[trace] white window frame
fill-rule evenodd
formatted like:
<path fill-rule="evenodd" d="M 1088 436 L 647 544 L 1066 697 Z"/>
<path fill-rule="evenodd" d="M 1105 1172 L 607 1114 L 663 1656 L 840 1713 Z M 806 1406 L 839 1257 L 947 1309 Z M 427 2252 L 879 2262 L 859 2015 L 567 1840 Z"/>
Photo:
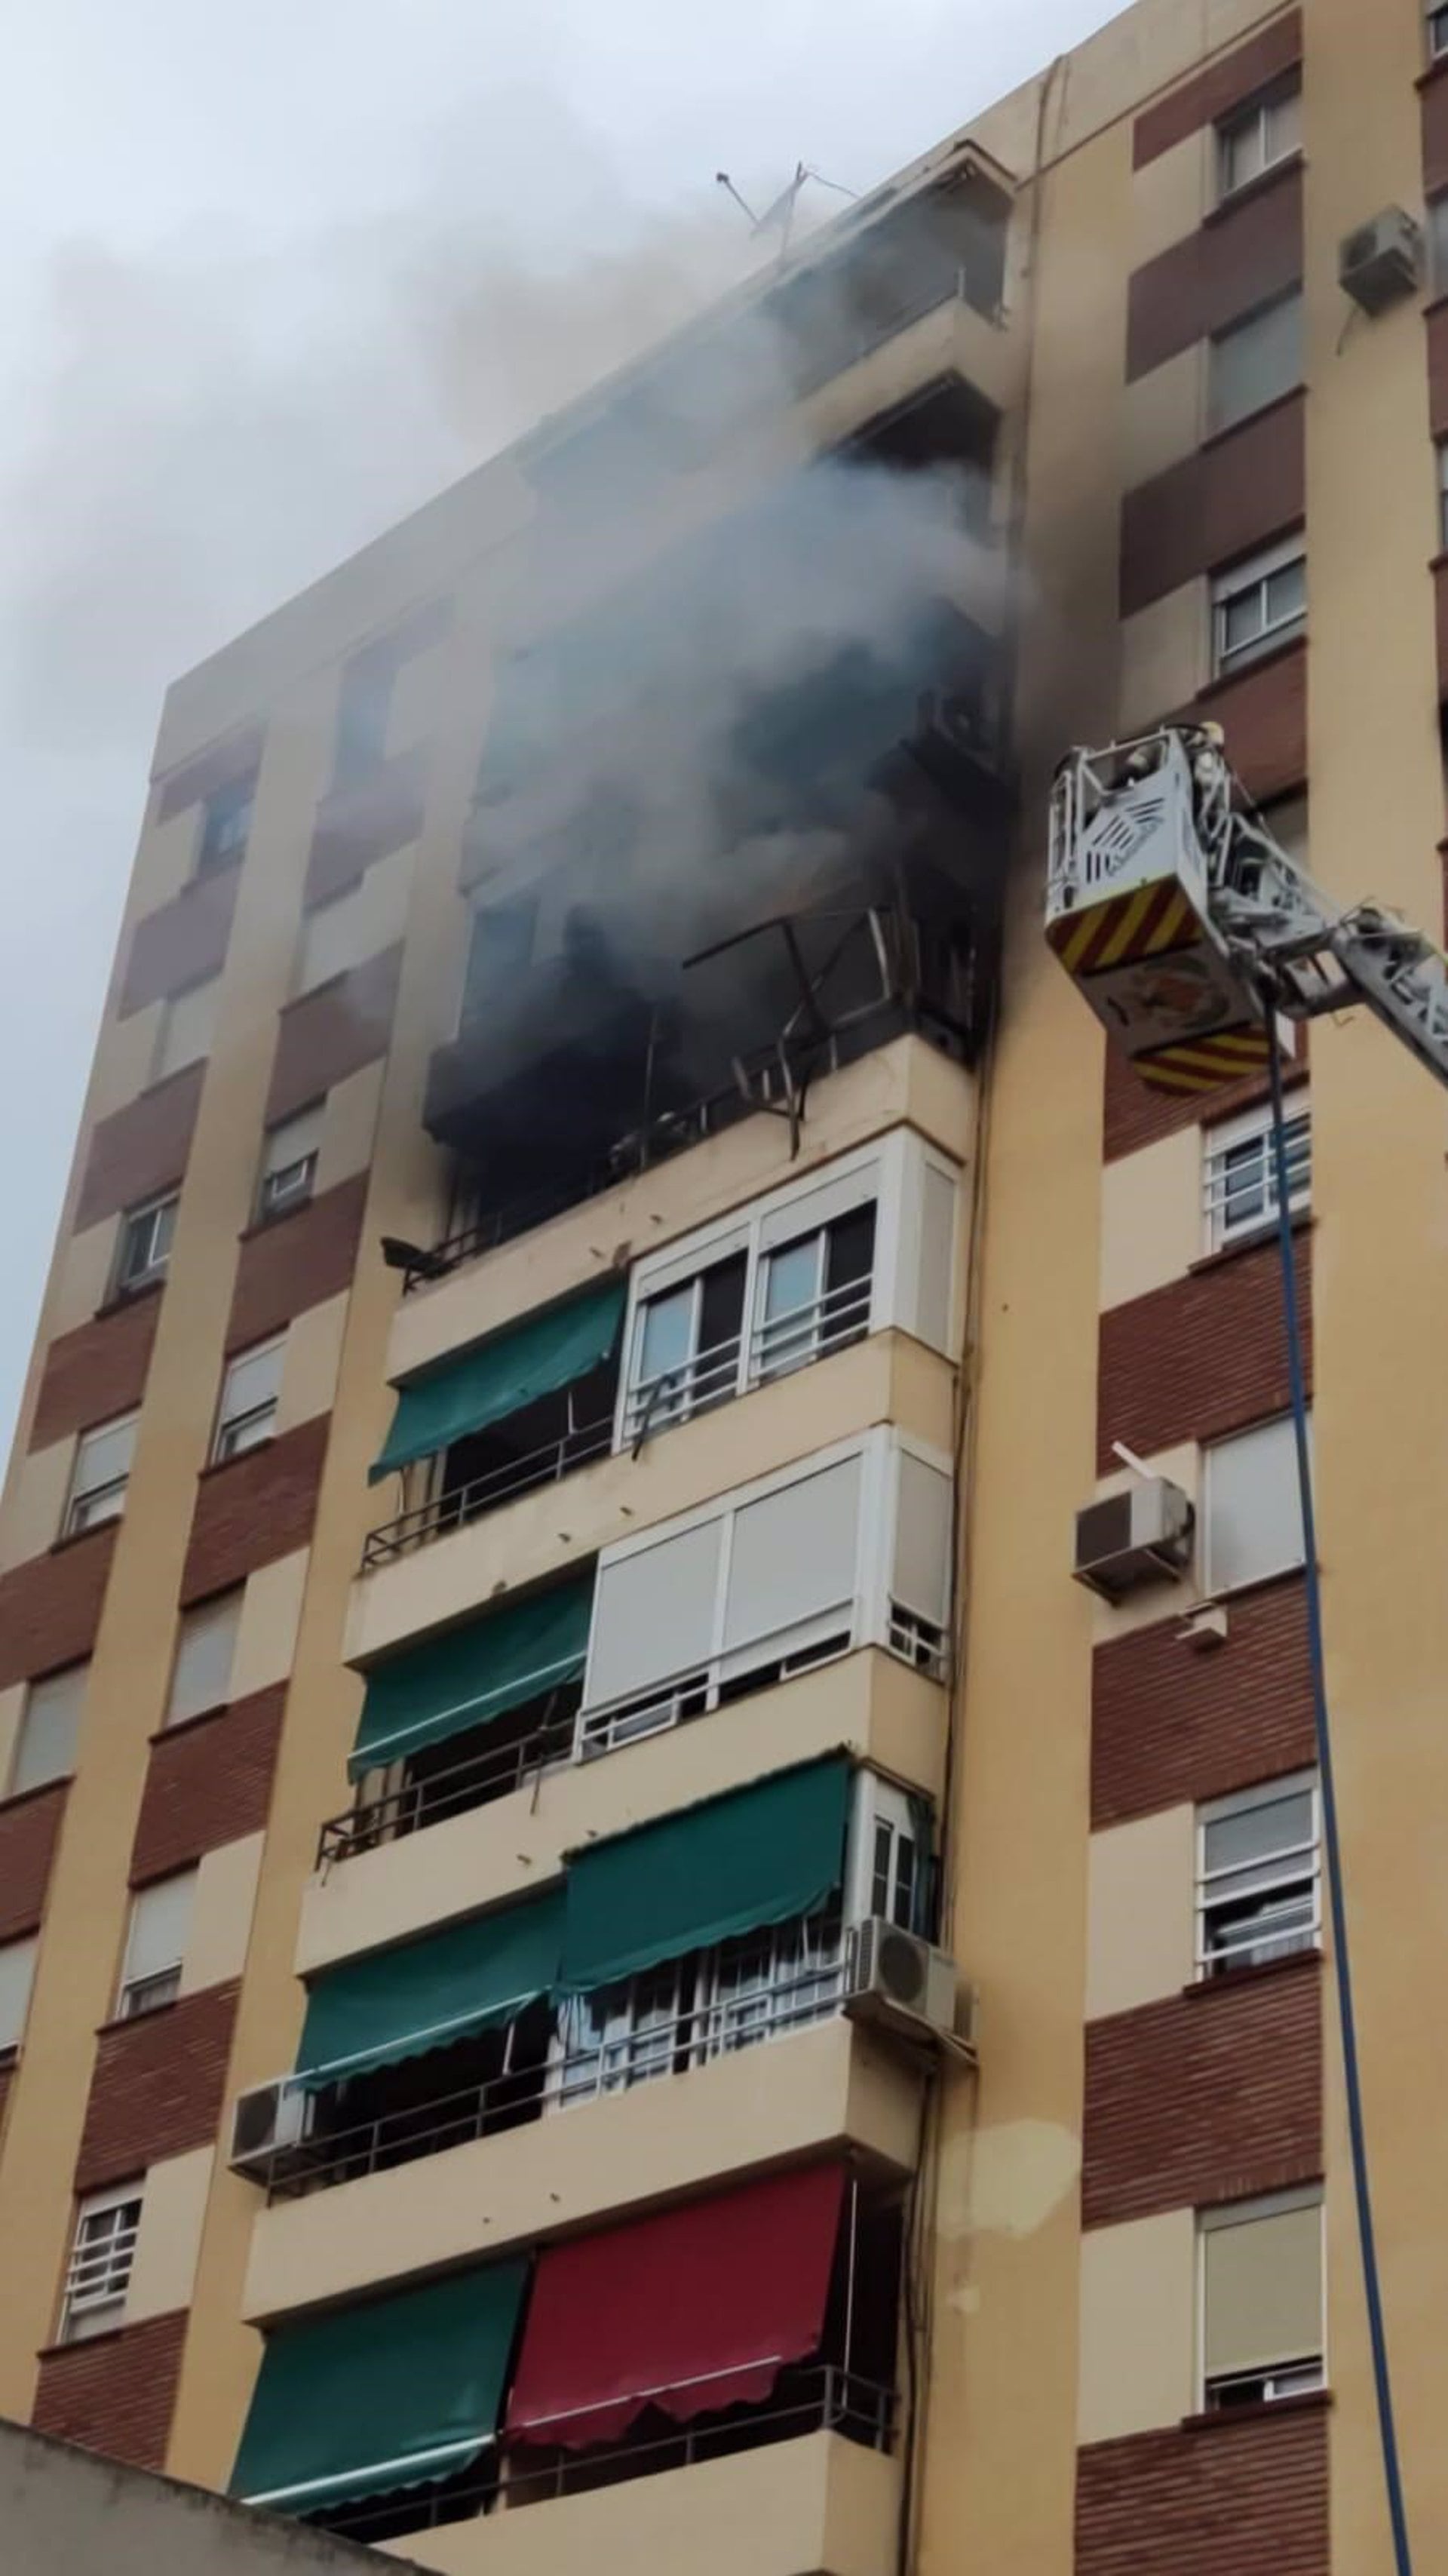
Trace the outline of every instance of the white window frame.
<path fill-rule="evenodd" d="M 0 1941 L 0 1963 L 20 1961 L 18 1983 L 21 1995 L 20 2006 L 13 2025 L 13 2035 L 8 2036 L 0 2023 L 0 2065 L 6 2065 L 19 2053 L 23 2042 L 32 1996 L 39 1941 L 39 1933 L 33 1932 Z"/>
<path fill-rule="evenodd" d="M 74 1776 L 76 1744 L 82 1719 L 90 1662 L 82 1661 L 34 1679 L 28 1684 L 17 1730 L 5 1795 L 10 1796 L 24 1795 Z M 37 1776 L 24 1780 L 20 1776 L 25 1757 L 27 1733 L 32 1721 L 36 1693 L 47 1690 L 54 1683 L 70 1680 L 71 1675 L 76 1675 L 77 1696 L 68 1759 L 56 1769 L 40 1771 Z"/>
<path fill-rule="evenodd" d="M 1210 1253 L 1259 1236 L 1275 1227 L 1278 1219 L 1277 1174 L 1271 1110 L 1264 1105 L 1202 1130 L 1205 1249 Z M 1306 1094 L 1298 1092 L 1287 1103 L 1285 1119 L 1290 1214 L 1305 1211 L 1311 1205 L 1311 1110 Z M 1260 1177 L 1248 1180 L 1246 1189 L 1260 1191 L 1260 1209 L 1247 1217 L 1233 1214 L 1233 1188 L 1228 1159 L 1249 1144 L 1259 1147 Z"/>
<path fill-rule="evenodd" d="M 1291 1425 L 1291 1414 L 1276 1414 L 1202 1447 L 1199 1493 L 1201 1583 L 1205 1599 L 1214 1600 L 1300 1569 L 1306 1561 L 1301 1546 L 1302 1535 L 1299 1522 L 1299 1552 L 1257 1569 L 1231 1583 L 1222 1584 L 1213 1563 L 1211 1536 L 1214 1515 L 1212 1489 L 1213 1461 L 1218 1453 L 1276 1425 Z M 1312 1422 L 1309 1414 L 1308 1427 L 1309 1449 L 1312 1441 Z"/>
<path fill-rule="evenodd" d="M 1198 1809 L 1195 1822 L 1195 1961 L 1197 1982 L 1209 1982 L 1229 1969 L 1270 1963 L 1247 1955 L 1252 1950 L 1270 1950 L 1274 1960 L 1319 1949 L 1322 1935 L 1322 1836 L 1320 1788 L 1316 1771 L 1306 1769 L 1209 1802 Z M 1208 1829 L 1215 1824 L 1305 1793 L 1311 1796 L 1311 1834 L 1308 1842 L 1209 1874 L 1206 1858 Z M 1262 1931 L 1253 1939 L 1244 1938 L 1233 1952 L 1212 1947 L 1208 1931 L 1217 1905 L 1231 1901 L 1233 1879 L 1272 1870 L 1278 1873 L 1268 1886 L 1249 1891 L 1256 1894 L 1308 1894 L 1309 1919 L 1289 1934 Z"/>
<path fill-rule="evenodd" d="M 1444 5 L 1444 0 L 1427 0 L 1425 11 L 1425 27 L 1429 62 L 1434 63 L 1448 55 L 1448 5 Z"/>
<path fill-rule="evenodd" d="M 124 2322 L 144 2201 L 144 2179 L 87 2196 L 78 2203 L 62 2299 L 59 2340 L 72 2343 L 110 2330 Z M 92 2222 L 114 2214 L 121 2213 L 112 2229 L 97 2232 L 96 2248 L 88 2247 L 86 2240 Z"/>
<path fill-rule="evenodd" d="M 1301 148 L 1302 97 L 1300 75 L 1293 71 L 1218 121 L 1215 131 L 1217 166 L 1217 202 L 1227 203 L 1279 165 L 1297 156 Z M 1232 177 L 1232 157 L 1237 141 L 1255 134 L 1257 147 L 1251 168 L 1238 177 Z"/>
<path fill-rule="evenodd" d="M 268 1129 L 264 1135 L 256 1201 L 256 1218 L 259 1223 L 274 1221 L 309 1202 L 313 1195 L 321 1144 L 320 1128 L 325 1105 L 324 1098 Z M 273 1147 L 304 1125 L 316 1139 L 290 1158 L 274 1164 L 271 1159 Z"/>
<path fill-rule="evenodd" d="M 927 1172 L 948 1184 L 955 1214 L 959 1167 L 904 1127 L 865 1148 L 814 1167 L 788 1184 L 637 1263 L 631 1274 L 614 1438 L 616 1451 L 823 1356 L 845 1343 L 895 1326 L 950 1351 L 955 1327 L 955 1224 L 951 1224 L 950 1275 L 943 1283 L 928 1283 L 922 1276 Z M 875 1206 L 875 1237 L 870 1277 L 837 1293 L 837 1313 L 802 1310 L 798 1327 L 791 1323 L 788 1353 L 772 1352 L 763 1310 L 769 1262 L 789 1241 L 779 1228 L 796 1206 L 808 1233 L 808 1203 L 825 1191 L 851 1193 L 859 1191 L 820 1220 L 819 1233 L 858 1207 Z M 721 1346 L 718 1356 L 693 1350 L 681 1387 L 652 1387 L 641 1376 L 645 1308 L 659 1297 L 694 1285 L 696 1321 L 702 1276 L 721 1261 L 742 1254 L 746 1262 L 741 1330 L 737 1345 Z M 922 1330 L 927 1288 L 943 1285 L 940 1307 L 947 1323 L 944 1345 Z"/>
<path fill-rule="evenodd" d="M 228 1413 L 228 1395 L 234 1373 L 242 1366 L 273 1352 L 284 1353 L 287 1336 L 285 1332 L 230 1355 L 224 1364 L 210 1462 L 217 1465 L 242 1456 L 275 1436 L 275 1423 L 280 1400 L 281 1368 L 279 1364 L 277 1392 L 262 1402 L 234 1415 Z"/>
<path fill-rule="evenodd" d="M 166 1707 L 162 1723 L 167 1728 L 187 1724 L 193 1719 L 228 1704 L 245 1592 L 243 1584 L 232 1586 L 182 1612 L 179 1616 Z M 178 1712 L 176 1704 L 178 1683 L 188 1640 L 200 1631 L 204 1622 L 210 1628 L 224 1618 L 230 1630 L 230 1649 L 227 1659 L 225 1689 L 191 1709 Z"/>
<path fill-rule="evenodd" d="M 1448 555 L 1448 438 L 1439 438 L 1435 443 L 1437 486 L 1439 552 Z M 1445 0 L 1443 16 L 1448 25 L 1448 0 Z"/>
<path fill-rule="evenodd" d="M 254 810 L 257 782 L 256 772 L 226 780 L 200 803 L 193 860 L 193 875 L 206 876 L 232 863 L 244 853 L 249 839 Z M 224 821 L 213 845 L 211 837 L 212 815 L 220 807 Z"/>
<path fill-rule="evenodd" d="M 200 979 L 194 984 L 168 997 L 162 1004 L 151 1071 L 152 1084 L 167 1080 L 195 1064 L 208 1061 L 212 1048 L 216 1010 L 221 978 L 213 976 Z M 167 1061 L 177 1014 L 193 1003 L 198 995 L 210 996 L 205 1013 L 206 1022 L 202 1042 L 173 1062 Z"/>
<path fill-rule="evenodd" d="M 1306 631 L 1306 541 L 1301 532 L 1215 576 L 1212 582 L 1212 665 L 1214 677 L 1229 677 Z M 1304 605 L 1288 616 L 1269 621 L 1269 586 L 1274 577 L 1301 562 L 1304 574 Z M 1256 635 L 1245 644 L 1229 649 L 1226 638 L 1228 612 L 1236 603 L 1255 590 L 1260 598 L 1263 622 Z"/>
<path fill-rule="evenodd" d="M 1261 2372 L 1243 2371 L 1209 2377 L 1206 2365 L 1207 2336 L 1206 2243 L 1208 2236 L 1232 2225 L 1251 2222 L 1316 2205 L 1321 2229 L 1325 2210 L 1322 2185 L 1308 2184 L 1245 2201 L 1198 2209 L 1196 2216 L 1195 2279 L 1196 2322 L 1194 2368 L 1198 2412 L 1213 2412 L 1213 2391 L 1232 2381 L 1263 2380 L 1262 2402 L 1272 2402 L 1326 2388 L 1327 2326 L 1326 2234 L 1320 2237 L 1319 2267 L 1321 2318 L 1317 2352 L 1265 2367 Z"/>
<path fill-rule="evenodd" d="M 138 1411 L 87 1428 L 78 1435 L 63 1523 L 63 1535 L 70 1536 L 122 1517 L 134 1460 L 134 1434 L 139 1421 Z M 81 1483 L 87 1444 L 129 1430 L 132 1436 L 124 1472 L 92 1487 Z"/>
<path fill-rule="evenodd" d="M 189 1916 L 194 1907 L 198 1870 L 194 1864 L 133 1890 L 127 1916 L 126 1937 L 113 2017 L 118 2021 L 134 2020 L 171 2003 L 178 1997 L 184 1970 L 186 1942 L 189 1932 Z M 138 1973 L 132 1967 L 133 1950 L 147 1899 L 158 1891 L 184 1883 L 189 1883 L 187 1922 L 176 1957 Z"/>
<path fill-rule="evenodd" d="M 180 1194 L 178 1190 L 170 1190 L 125 1212 L 121 1220 L 112 1288 L 114 1296 L 129 1296 L 164 1279 L 168 1271 Z M 149 1255 L 145 1263 L 133 1272 L 127 1269 L 127 1256 L 133 1235 L 144 1226 L 151 1227 Z M 157 1221 L 170 1215 L 163 1249 L 158 1254 L 155 1248 Z"/>
<path fill-rule="evenodd" d="M 746 1659 L 757 1645 L 761 1675 L 779 1663 L 781 1681 L 866 1644 L 878 1645 L 942 1681 L 948 1668 L 950 1601 L 937 1631 L 941 1645 L 926 1655 L 914 1631 L 927 1625 L 915 1604 L 908 1608 L 894 1597 L 901 1456 L 912 1457 L 952 1481 L 953 1465 L 944 1453 L 886 1427 L 794 1461 L 790 1466 L 599 1553 L 595 1583 L 595 1606 L 582 1699 L 575 1722 L 573 1760 L 594 1758 L 718 1708 L 724 1685 L 732 1694 L 749 1669 Z M 853 1592 L 835 1611 L 812 1611 L 801 1621 L 799 1639 L 791 1650 L 788 1631 L 726 1645 L 725 1636 L 734 1534 L 739 1513 L 749 1505 L 856 1457 L 862 1462 Z M 699 1663 L 614 1698 L 598 1699 L 594 1685 L 598 1602 L 607 1569 L 661 1543 L 710 1524 L 722 1524 L 710 1639 Z"/>

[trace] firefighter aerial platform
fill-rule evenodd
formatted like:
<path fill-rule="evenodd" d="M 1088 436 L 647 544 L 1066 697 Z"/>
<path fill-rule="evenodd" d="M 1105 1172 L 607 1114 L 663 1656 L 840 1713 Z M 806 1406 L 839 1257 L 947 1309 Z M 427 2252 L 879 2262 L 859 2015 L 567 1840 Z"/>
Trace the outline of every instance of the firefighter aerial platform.
<path fill-rule="evenodd" d="M 1362 1002 L 1448 1085 L 1448 963 L 1426 937 L 1369 901 L 1342 912 L 1312 885 L 1245 801 L 1228 765 L 1219 727 L 1178 725 L 1103 751 L 1072 751 L 1058 770 L 1051 809 L 1046 928 L 1049 941 L 1107 1031 L 1150 1085 L 1175 1093 L 1207 1092 L 1266 1066 L 1274 1019 L 1287 1052 L 1292 1023 Z"/>

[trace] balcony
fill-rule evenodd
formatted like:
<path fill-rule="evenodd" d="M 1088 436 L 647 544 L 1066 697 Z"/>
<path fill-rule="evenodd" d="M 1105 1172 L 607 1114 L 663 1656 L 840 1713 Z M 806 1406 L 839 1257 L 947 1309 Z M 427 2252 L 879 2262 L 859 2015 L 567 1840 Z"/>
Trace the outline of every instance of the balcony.
<path fill-rule="evenodd" d="M 243 2311 L 253 2321 L 348 2297 L 478 2255 L 599 2222 L 624 2210 L 696 2191 L 841 2146 L 855 2147 L 871 2174 L 900 2178 L 914 2169 L 921 2076 L 910 2059 L 833 2011 L 832 2018 L 780 2035 L 774 2044 L 735 2049 L 690 2069 L 477 2136 L 470 2130 L 488 2108 L 477 2100 L 446 2115 L 464 2132 L 453 2144 L 441 2123 L 426 2159 L 381 2167 L 387 2144 L 355 2139 L 347 2151 L 375 2168 L 298 2197 L 277 2199 L 254 2219 Z M 517 2100 L 492 2109 L 512 2118 Z"/>
<path fill-rule="evenodd" d="M 666 2571 L 668 2576 L 737 2576 L 742 2565 L 754 2576 L 893 2576 L 901 2489 L 901 2465 L 889 2449 L 853 2439 L 839 2429 L 843 2413 L 866 2421 L 890 2403 L 889 2393 L 827 2373 L 759 2420 L 759 2445 L 710 2456 L 710 2435 L 681 2435 L 660 2452 L 650 2475 L 635 2451 L 636 2473 L 620 2483 L 609 2482 L 606 2460 L 596 2462 L 598 2482 L 568 2489 L 555 2471 L 535 2473 L 525 2510 L 511 2509 L 511 2480 L 500 2499 L 501 2511 L 438 2524 L 420 2519 L 399 2536 L 374 2539 L 374 2545 L 445 2576 L 558 2576 L 558 2569 L 594 2564 Z"/>
<path fill-rule="evenodd" d="M 377 1945 L 390 1945 L 467 1914 L 483 1887 L 501 1903 L 550 1882 L 562 1871 L 564 1854 L 593 1836 L 613 1835 L 843 1746 L 863 1762 L 937 1800 L 942 1788 L 944 1712 L 940 1686 L 893 1655 L 871 1646 L 731 1701 L 715 1720 L 655 1732 L 605 1759 L 575 1759 L 576 1720 L 569 1715 L 525 1769 L 517 1745 L 500 1747 L 484 1801 L 468 1783 L 468 1804 L 450 1805 L 448 1777 L 365 1801 L 324 1828 L 318 1868 L 304 1895 L 296 1965 L 308 1977 Z M 429 1789 L 439 1803 L 421 1806 Z"/>

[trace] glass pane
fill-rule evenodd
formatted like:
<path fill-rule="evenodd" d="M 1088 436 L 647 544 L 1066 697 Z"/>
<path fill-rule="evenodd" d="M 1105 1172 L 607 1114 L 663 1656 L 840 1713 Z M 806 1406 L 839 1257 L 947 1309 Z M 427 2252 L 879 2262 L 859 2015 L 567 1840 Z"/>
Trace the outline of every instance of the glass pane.
<path fill-rule="evenodd" d="M 684 1404 L 687 1373 L 694 1347 L 695 1287 L 694 1282 L 650 1300 L 643 1309 L 636 1386 L 652 1423 L 675 1418 Z"/>
<path fill-rule="evenodd" d="M 84 1434 L 79 1445 L 75 1482 L 76 1495 L 90 1493 L 128 1474 L 134 1450 L 136 1421 L 130 1420 Z"/>
<path fill-rule="evenodd" d="M 1263 165 L 1263 137 L 1260 111 L 1254 111 L 1226 129 L 1222 136 L 1222 184 L 1224 193 L 1240 187 L 1259 172 Z"/>
<path fill-rule="evenodd" d="M 821 1289 L 825 1236 L 817 1231 L 770 1254 L 765 1265 L 762 1299 L 759 1365 L 762 1376 L 773 1376 L 812 1359 L 816 1352 L 819 1330 L 817 1302 Z"/>
<path fill-rule="evenodd" d="M 700 1280 L 698 1347 L 702 1395 L 715 1397 L 735 1391 L 740 1336 L 742 1331 L 748 1258 L 742 1253 L 712 1266 Z"/>
<path fill-rule="evenodd" d="M 1260 587 L 1254 586 L 1222 602 L 1222 650 L 1227 655 L 1240 651 L 1260 637 L 1263 623 L 1263 602 Z"/>
<path fill-rule="evenodd" d="M 275 1401 L 279 1391 L 284 1345 L 278 1342 L 242 1356 L 230 1363 L 227 1370 L 222 1406 L 223 1419 L 232 1421 L 266 1403 Z"/>
<path fill-rule="evenodd" d="M 38 1940 L 34 1935 L 0 1945 L 0 2053 L 18 2047 L 23 2033 L 28 2007 Z"/>
<path fill-rule="evenodd" d="M 1268 624 L 1276 626 L 1305 612 L 1305 560 L 1300 559 L 1268 577 L 1266 609 Z"/>
<path fill-rule="evenodd" d="M 1264 1801 L 1209 1821 L 1204 1830 L 1204 1855 L 1207 1869 L 1212 1872 L 1260 1860 L 1266 1855 L 1299 1849 L 1313 1840 L 1314 1797 L 1311 1789 L 1301 1789 L 1276 1799 Z"/>
<path fill-rule="evenodd" d="M 1295 85 L 1283 95 L 1270 102 L 1265 112 L 1266 132 L 1266 158 L 1270 163 L 1280 159 L 1298 148 L 1301 140 L 1301 91 Z"/>
<path fill-rule="evenodd" d="M 1268 1202 L 1266 1182 L 1266 1140 L 1260 1137 L 1246 1140 L 1224 1152 L 1221 1169 L 1221 1218 L 1224 1229 L 1230 1231 L 1261 1220 L 1267 1212 Z"/>

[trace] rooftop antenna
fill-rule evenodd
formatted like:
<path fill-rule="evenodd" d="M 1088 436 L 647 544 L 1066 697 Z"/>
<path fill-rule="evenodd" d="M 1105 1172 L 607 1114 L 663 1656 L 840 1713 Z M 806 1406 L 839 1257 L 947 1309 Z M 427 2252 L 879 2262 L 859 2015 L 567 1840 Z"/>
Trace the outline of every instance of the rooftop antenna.
<path fill-rule="evenodd" d="M 779 233 L 779 255 L 781 262 L 788 256 L 796 207 L 804 186 L 812 182 L 854 200 L 858 192 L 831 180 L 811 166 L 799 160 L 791 179 L 761 214 L 757 215 L 735 186 L 728 172 L 721 169 L 715 173 L 716 181 L 731 197 L 748 219 L 752 234 L 757 237 L 771 231 Z"/>

